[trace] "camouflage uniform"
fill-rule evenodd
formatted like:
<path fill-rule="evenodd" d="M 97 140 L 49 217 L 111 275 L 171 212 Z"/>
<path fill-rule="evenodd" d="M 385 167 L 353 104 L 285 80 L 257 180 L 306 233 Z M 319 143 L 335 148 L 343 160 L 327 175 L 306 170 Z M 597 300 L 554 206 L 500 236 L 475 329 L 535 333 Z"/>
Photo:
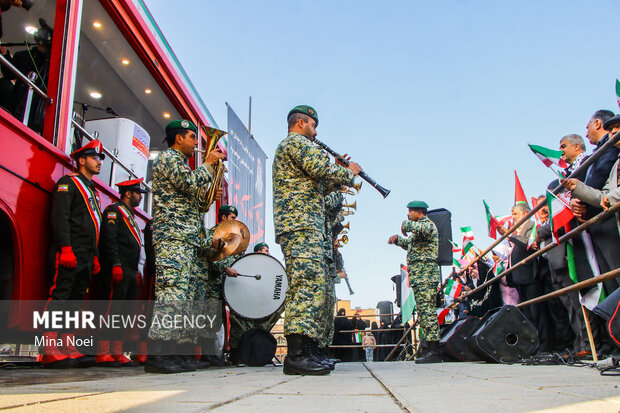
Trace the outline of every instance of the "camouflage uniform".
<path fill-rule="evenodd" d="M 342 207 L 342 203 L 344 196 L 340 191 L 334 191 L 325 197 L 326 219 L 326 229 L 325 258 L 328 269 L 326 276 L 326 280 L 324 312 L 321 318 L 324 328 L 321 339 L 319 341 L 319 347 L 326 347 L 332 343 L 334 331 L 334 310 L 336 303 L 335 283 L 338 278 L 335 258 L 334 237 L 338 234 L 333 234 L 332 229 L 338 223 L 337 218 Z"/>
<path fill-rule="evenodd" d="M 439 341 L 439 328 L 435 303 L 438 282 L 440 276 L 438 262 L 438 231 L 435 225 L 428 217 L 425 216 L 416 222 L 407 220 L 403 222 L 403 230 L 411 234 L 408 238 L 398 237 L 396 244 L 407 251 L 407 261 L 409 276 L 409 282 L 413 289 L 417 310 L 419 316 L 421 328 L 427 341 Z"/>
<path fill-rule="evenodd" d="M 160 153 L 153 164 L 153 240 L 156 257 L 155 303 L 154 316 L 163 316 L 179 310 L 175 305 L 165 305 L 166 301 L 176 303 L 192 299 L 190 288 L 190 280 L 199 272 L 196 265 L 201 229 L 203 224 L 197 193 L 212 181 L 212 169 L 204 165 L 197 167 L 193 172 L 187 164 L 187 156 L 172 147 Z M 179 342 L 193 342 L 193 337 L 182 330 L 177 330 L 160 325 L 150 329 L 149 338 L 156 340 L 175 340 Z"/>
<path fill-rule="evenodd" d="M 324 259 L 326 238 L 325 223 L 325 195 L 343 185 L 353 186 L 354 176 L 352 170 L 330 163 L 328 156 L 305 136 L 295 133 L 289 133 L 276 150 L 273 166 L 273 205 L 276 242 L 281 246 L 285 258 L 288 286 L 285 310 L 284 335 L 301 334 L 317 340 L 321 337 L 320 315 L 325 301 L 325 279 L 327 270 Z"/>

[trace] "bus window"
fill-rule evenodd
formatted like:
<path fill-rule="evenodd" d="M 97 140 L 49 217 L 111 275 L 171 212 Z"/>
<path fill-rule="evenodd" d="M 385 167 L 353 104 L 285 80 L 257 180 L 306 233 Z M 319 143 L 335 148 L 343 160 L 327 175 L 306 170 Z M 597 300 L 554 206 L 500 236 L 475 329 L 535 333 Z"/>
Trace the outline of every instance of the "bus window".
<path fill-rule="evenodd" d="M 83 10 L 77 65 L 77 73 L 73 107 L 76 121 L 82 124 L 87 131 L 102 141 L 103 145 L 119 159 L 123 165 L 111 168 L 111 162 L 105 161 L 99 178 L 114 188 L 116 183 L 130 178 L 131 174 L 124 167 L 128 168 L 138 177 L 144 177 L 148 181 L 149 157 L 167 147 L 163 141 L 165 125 L 171 120 L 180 118 L 178 112 L 129 43 L 98 1 L 94 0 L 85 0 Z M 80 136 L 76 135 L 73 149 L 82 145 Z"/>
<path fill-rule="evenodd" d="M 19 2 L 14 0 L 0 0 L 1 13 L 0 18 L 0 54 L 16 69 L 22 74 L 32 79 L 34 83 L 42 92 L 47 93 L 52 40 L 56 1 L 49 0 L 23 1 Z M 45 100 L 34 92 L 30 101 L 28 99 L 28 85 L 2 61 L 0 65 L 0 107 L 28 125 L 31 129 L 40 134 L 43 129 L 43 123 L 46 106 Z"/>

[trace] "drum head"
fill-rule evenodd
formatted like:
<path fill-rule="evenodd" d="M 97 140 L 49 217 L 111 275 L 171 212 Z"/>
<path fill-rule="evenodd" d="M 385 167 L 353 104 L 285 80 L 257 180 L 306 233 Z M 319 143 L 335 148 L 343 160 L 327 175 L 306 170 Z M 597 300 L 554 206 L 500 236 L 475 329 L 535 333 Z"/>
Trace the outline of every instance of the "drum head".
<path fill-rule="evenodd" d="M 279 261 L 272 256 L 260 253 L 250 253 L 236 260 L 231 267 L 241 274 L 251 276 L 226 277 L 224 283 L 224 294 L 226 301 L 232 310 L 241 316 L 252 319 L 258 319 L 266 317 L 277 311 L 284 303 L 288 284 L 285 269 Z"/>

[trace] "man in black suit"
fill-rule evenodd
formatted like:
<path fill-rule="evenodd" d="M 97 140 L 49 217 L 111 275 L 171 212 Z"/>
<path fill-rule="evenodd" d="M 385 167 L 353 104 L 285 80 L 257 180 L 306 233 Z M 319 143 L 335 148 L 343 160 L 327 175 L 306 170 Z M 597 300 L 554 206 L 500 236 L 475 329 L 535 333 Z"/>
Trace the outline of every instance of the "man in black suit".
<path fill-rule="evenodd" d="M 620 267 L 620 254 L 617 253 L 620 240 L 616 224 L 616 219 L 613 215 L 603 222 L 592 227 L 584 234 L 591 237 L 600 273 L 606 272 Z M 610 174 L 611 169 L 620 154 L 620 149 L 614 146 L 608 150 L 589 167 L 584 181 L 586 185 L 599 190 L 603 188 Z M 596 145 L 595 152 L 609 140 L 609 133 L 604 127 L 605 123 L 614 116 L 613 112 L 606 110 L 599 110 L 594 113 L 587 125 L 587 136 L 591 144 Z M 591 278 L 594 274 L 587 260 L 586 250 L 582 242 L 576 241 L 575 246 L 575 258 L 577 269 L 577 276 L 580 281 Z M 589 219 L 600 213 L 602 209 L 585 203 L 573 197 L 571 201 L 571 209 L 581 222 Z M 620 286 L 620 279 L 605 281 L 604 285 L 607 295 L 611 294 L 614 290 Z"/>

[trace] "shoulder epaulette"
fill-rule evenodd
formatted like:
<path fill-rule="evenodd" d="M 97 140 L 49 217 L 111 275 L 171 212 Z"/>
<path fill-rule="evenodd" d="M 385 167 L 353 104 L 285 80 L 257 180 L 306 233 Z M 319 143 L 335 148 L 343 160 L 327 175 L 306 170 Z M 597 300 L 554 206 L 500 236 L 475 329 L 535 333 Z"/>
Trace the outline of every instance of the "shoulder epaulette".
<path fill-rule="evenodd" d="M 64 175 L 66 176 L 77 176 L 80 174 L 73 172 L 75 173 L 70 173 Z"/>

